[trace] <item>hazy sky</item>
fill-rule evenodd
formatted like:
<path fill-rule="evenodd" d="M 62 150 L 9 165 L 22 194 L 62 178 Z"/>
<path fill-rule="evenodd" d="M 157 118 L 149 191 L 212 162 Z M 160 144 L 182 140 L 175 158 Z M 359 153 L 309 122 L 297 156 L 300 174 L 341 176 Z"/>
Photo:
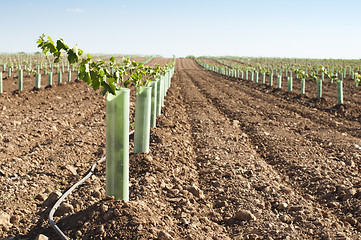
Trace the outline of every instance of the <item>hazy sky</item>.
<path fill-rule="evenodd" d="M 0 23 L 1 29 L 0 52 L 38 52 L 35 41 L 43 32 L 55 39 L 61 37 L 71 46 L 76 43 L 86 53 L 157 54 L 165 56 L 210 55 L 217 56 L 222 55 L 245 56 L 329 58 L 361 58 L 361 0 L 237 0 L 206 0 L 107 0 L 64 0 L 60 1 L 46 0 L 0 0 Z"/>

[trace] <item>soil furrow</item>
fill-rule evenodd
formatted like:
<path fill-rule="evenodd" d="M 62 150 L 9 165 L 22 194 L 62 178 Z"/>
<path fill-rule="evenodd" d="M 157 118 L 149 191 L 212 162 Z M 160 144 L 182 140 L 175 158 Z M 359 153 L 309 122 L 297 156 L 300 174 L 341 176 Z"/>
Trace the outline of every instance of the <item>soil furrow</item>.
<path fill-rule="evenodd" d="M 87 101 L 96 101 L 97 96 L 91 93 L 83 83 L 73 83 L 62 87 L 32 94 L 23 95 L 14 99 L 10 102 L 4 102 L 1 114 L 7 119 L 2 122 L 1 128 L 3 131 L 1 136 L 4 140 L 1 146 L 3 154 L 8 156 L 22 158 L 29 154 L 32 155 L 38 146 L 51 145 L 52 139 L 56 139 L 65 132 L 74 131 L 75 126 L 86 124 L 88 118 L 101 111 L 105 104 L 104 100 L 100 102 L 88 105 Z M 83 99 L 75 100 L 67 95 L 73 89 L 77 89 L 84 94 Z M 21 108 L 21 114 L 17 115 L 12 114 L 16 108 Z M 5 131 L 10 127 L 16 131 L 16 135 L 11 131 Z M 22 151 L 15 150 L 16 146 L 20 146 Z M 74 104 L 78 106 L 75 109 Z"/>
<path fill-rule="evenodd" d="M 264 101 L 269 101 L 271 97 L 273 105 L 278 107 L 282 109 L 284 108 L 310 120 L 315 123 L 325 126 L 326 124 L 329 128 L 333 128 L 342 133 L 347 132 L 352 135 L 359 138 L 361 137 L 361 127 L 359 122 L 354 120 L 354 116 L 350 116 L 346 119 L 342 116 L 337 116 L 334 114 L 328 113 L 324 110 L 311 107 L 307 107 L 297 101 L 292 101 L 290 97 L 286 97 L 286 100 L 280 95 L 275 95 L 271 94 L 271 89 L 267 88 L 262 92 L 262 87 L 249 82 L 232 78 L 231 79 L 222 77 L 226 81 L 228 85 L 238 89 L 240 91 L 246 91 L 248 95 L 252 96 L 252 99 L 260 99 Z M 220 75 L 214 73 L 210 73 L 216 77 L 220 77 Z M 248 99 L 243 100 L 248 102 Z M 261 91 L 259 88 L 257 87 L 261 87 Z"/>
<path fill-rule="evenodd" d="M 238 204 L 245 208 L 249 208 L 258 213 L 256 217 L 265 218 L 259 221 L 268 224 L 270 220 L 265 216 L 260 216 L 259 213 L 266 212 L 270 214 L 282 212 L 276 206 L 281 204 L 282 200 L 291 199 L 292 204 L 305 202 L 309 201 L 315 214 L 319 213 L 318 218 L 322 218 L 321 216 L 324 209 L 316 202 L 306 200 L 291 187 L 284 182 L 284 176 L 280 175 L 258 155 L 253 148 L 247 144 L 248 136 L 241 131 L 238 126 L 238 121 L 231 122 L 223 115 L 223 111 L 215 105 L 209 105 L 209 102 L 202 93 L 193 84 L 199 81 L 203 78 L 202 74 L 207 74 L 203 71 L 195 70 L 185 70 L 180 73 L 183 92 L 189 106 L 188 113 L 193 124 L 194 131 L 193 135 L 198 148 L 197 157 L 202 164 L 199 166 L 200 179 L 209 190 L 207 191 L 214 207 L 226 205 L 225 210 L 223 210 L 223 223 L 229 224 L 229 228 L 234 235 L 232 237 L 240 235 L 244 236 L 251 235 L 254 229 L 259 229 L 254 234 L 266 235 L 266 227 L 258 223 L 249 223 L 248 228 L 250 232 L 239 229 L 237 223 L 232 222 L 232 214 L 237 209 L 233 204 Z M 241 199 L 245 200 L 243 194 L 247 195 L 248 198 L 261 200 L 261 203 L 271 203 L 270 209 L 260 209 L 256 206 L 242 205 L 244 204 Z M 292 222 L 298 227 L 302 226 L 301 230 L 295 232 L 304 239 L 310 238 L 310 234 L 317 230 L 310 225 L 307 227 L 297 220 Z M 227 178 L 231 180 L 230 182 L 225 181 L 224 185 L 220 186 L 214 183 L 208 175 L 217 174 L 219 175 L 226 171 L 223 178 Z M 228 199 L 217 198 L 217 193 L 219 186 L 222 189 L 228 189 L 227 193 Z M 263 190 L 269 187 L 276 191 L 279 198 L 268 195 Z M 285 216 L 297 219 L 292 211 L 285 211 L 280 219 L 284 219 Z M 240 192 L 234 192 L 235 187 L 234 184 L 243 187 L 244 190 Z M 192 62 L 184 62 L 185 69 L 192 69 Z M 283 222 L 276 217 L 274 224 L 280 226 Z M 213 82 L 208 82 L 203 84 L 208 90 Z M 289 189 L 288 194 L 283 192 L 281 189 Z M 249 172 L 252 168 L 251 177 L 246 177 Z M 248 149 L 252 153 L 242 151 L 242 149 Z M 324 227 L 329 231 L 331 230 L 325 223 Z M 332 217 L 334 222 L 340 222 L 336 219 Z M 230 202 L 233 207 L 229 207 L 228 202 Z M 262 171 L 259 170 L 259 165 L 261 165 Z M 253 176 L 258 180 L 252 180 Z M 318 236 L 323 235 L 319 231 Z M 244 169 L 240 173 L 239 169 Z M 234 198 L 239 200 L 234 202 Z M 234 137 L 239 140 L 235 141 Z"/>
<path fill-rule="evenodd" d="M 299 134 L 289 134 L 287 133 L 291 126 L 290 123 L 299 123 L 296 116 L 286 118 L 288 114 L 284 112 L 282 115 L 286 115 L 271 124 L 262 113 L 268 109 L 272 109 L 272 105 L 266 104 L 255 111 L 254 107 L 261 103 L 251 104 L 244 102 L 244 99 L 250 99 L 249 95 L 235 94 L 229 91 L 230 88 L 224 87 L 226 84 L 219 79 L 216 80 L 211 78 L 201 81 L 202 77 L 194 79 L 198 82 L 198 87 L 201 88 L 223 112 L 234 119 L 238 119 L 243 124 L 243 128 L 252 133 L 251 137 L 261 153 L 270 163 L 289 176 L 292 180 L 296 180 L 299 189 L 304 188 L 308 189 L 306 192 L 319 198 L 320 202 L 333 206 L 334 202 L 352 200 L 355 204 L 340 204 L 346 206 L 340 208 L 344 213 L 338 214 L 342 220 L 345 214 L 355 214 L 359 205 L 356 194 L 351 200 L 349 196 L 345 197 L 345 191 L 356 191 L 359 180 L 357 172 L 353 163 L 352 154 L 342 160 L 350 162 L 349 166 L 335 157 L 325 151 L 317 145 L 322 145 L 304 138 Z M 346 148 L 353 144 L 352 139 L 343 140 Z M 332 170 L 334 180 L 329 181 L 329 179 Z M 324 166 L 326 171 L 320 170 L 318 165 Z M 286 122 L 288 126 L 279 126 L 282 122 Z M 244 109 L 237 111 L 237 106 Z M 357 156 L 357 152 L 353 152 L 353 156 Z M 336 133 L 336 139 L 341 136 Z M 219 93 L 221 89 L 225 93 Z M 340 209 L 336 208 L 336 214 Z M 248 111 L 248 115 L 243 113 Z M 302 165 L 298 160 L 302 160 Z M 354 226 L 358 228 L 358 223 Z M 343 185 L 345 181 L 347 186 Z M 343 186 L 344 190 L 340 190 Z"/>
<path fill-rule="evenodd" d="M 105 140 L 101 133 L 104 131 L 104 98 L 92 90 L 87 89 L 84 83 L 72 83 L 65 86 L 29 94 L 22 94 L 15 98 L 10 103 L 4 102 L 2 114 L 7 117 L 7 121 L 3 121 L 2 141 L 1 164 L 1 190 L 3 194 L 0 200 L 1 208 L 16 219 L 12 222 L 18 225 L 11 231 L 23 234 L 36 224 L 39 212 L 44 207 L 39 201 L 43 200 L 46 195 L 57 189 L 63 190 L 88 170 L 89 163 L 100 157 L 104 153 Z M 9 122 L 14 123 L 12 128 L 8 128 Z M 86 101 L 93 101 L 90 106 Z M 71 96 L 79 94 L 76 99 Z M 22 221 L 19 225 L 17 221 Z"/>

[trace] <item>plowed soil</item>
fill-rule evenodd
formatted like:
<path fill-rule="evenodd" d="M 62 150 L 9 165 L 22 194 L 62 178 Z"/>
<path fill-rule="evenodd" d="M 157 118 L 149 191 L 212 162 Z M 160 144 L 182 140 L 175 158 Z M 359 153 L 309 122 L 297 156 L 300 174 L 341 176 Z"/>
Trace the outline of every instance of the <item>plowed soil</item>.
<path fill-rule="evenodd" d="M 176 68 L 161 116 L 157 120 L 157 127 L 151 130 L 151 149 L 149 154 L 130 154 L 130 201 L 126 203 L 105 196 L 105 165 L 100 165 L 94 175 L 68 198 L 58 212 L 55 220 L 59 227 L 72 239 L 282 239 L 361 239 L 361 179 L 360 174 L 361 152 L 360 109 L 349 98 L 344 107 L 328 111 L 325 106 L 303 99 L 299 100 L 285 91 L 253 83 L 249 81 L 225 77 L 202 69 L 192 59 L 177 59 Z M 50 89 L 0 96 L 0 185 L 1 189 L 0 206 L 0 237 L 11 239 L 35 239 L 40 233 L 51 239 L 60 239 L 49 226 L 47 219 L 52 203 L 47 197 L 57 191 L 63 192 L 81 178 L 95 161 L 105 155 L 105 100 L 101 94 L 90 89 L 83 82 L 75 82 Z"/>

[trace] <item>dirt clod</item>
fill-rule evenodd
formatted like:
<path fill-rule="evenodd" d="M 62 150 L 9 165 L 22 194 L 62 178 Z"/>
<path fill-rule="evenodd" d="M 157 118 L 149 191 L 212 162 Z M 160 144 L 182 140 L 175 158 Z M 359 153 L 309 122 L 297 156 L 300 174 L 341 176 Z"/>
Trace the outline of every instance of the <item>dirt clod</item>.
<path fill-rule="evenodd" d="M 161 240 L 172 240 L 174 239 L 170 234 L 163 231 L 160 231 L 158 235 L 158 239 Z"/>
<path fill-rule="evenodd" d="M 256 218 L 250 211 L 246 210 L 240 210 L 235 214 L 235 218 L 242 221 L 247 221 L 256 220 Z"/>
<path fill-rule="evenodd" d="M 43 204 L 45 206 L 50 206 L 54 205 L 57 200 L 61 197 L 62 193 L 58 191 L 55 191 L 49 194 L 49 195 Z"/>
<path fill-rule="evenodd" d="M 60 216 L 65 214 L 66 213 L 71 213 L 73 210 L 73 206 L 70 204 L 66 203 L 62 202 L 64 203 L 61 203 L 57 209 L 56 214 Z"/>
<path fill-rule="evenodd" d="M 50 239 L 46 236 L 42 234 L 40 234 L 34 239 L 37 240 L 47 240 Z"/>

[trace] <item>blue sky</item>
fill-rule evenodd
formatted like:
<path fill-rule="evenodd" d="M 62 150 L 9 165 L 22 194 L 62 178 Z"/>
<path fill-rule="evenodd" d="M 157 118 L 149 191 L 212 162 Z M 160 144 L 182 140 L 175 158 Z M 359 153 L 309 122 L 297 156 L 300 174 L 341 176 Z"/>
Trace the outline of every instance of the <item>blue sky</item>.
<path fill-rule="evenodd" d="M 43 33 L 55 39 L 62 37 L 69 46 L 76 44 L 87 53 L 140 54 L 159 54 L 165 56 L 209 55 L 218 56 L 223 55 L 265 57 L 337 58 L 361 59 L 361 0 L 304 0 L 300 1 L 284 0 L 225 0 L 221 1 L 171 0 L 104 0 L 100 1 L 84 0 L 41 1 L 37 0 L 0 0 L 1 11 L 0 20 L 2 31 L 0 39 L 0 52 L 38 52 L 35 41 Z"/>

